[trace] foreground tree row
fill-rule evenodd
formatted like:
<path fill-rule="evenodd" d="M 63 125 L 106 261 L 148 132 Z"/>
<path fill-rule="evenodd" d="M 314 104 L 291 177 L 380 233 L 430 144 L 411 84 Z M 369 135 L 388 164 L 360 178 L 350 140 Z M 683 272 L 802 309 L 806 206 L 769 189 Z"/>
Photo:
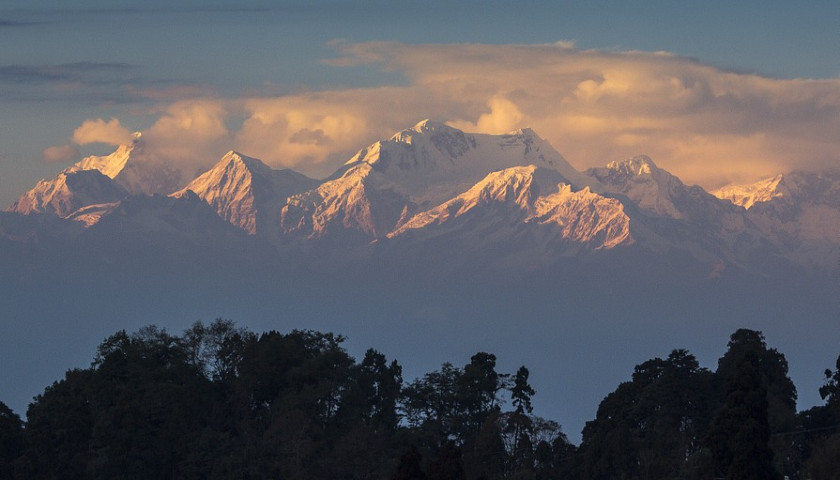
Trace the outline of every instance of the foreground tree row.
<path fill-rule="evenodd" d="M 445 362 L 440 368 L 406 384 L 399 363 L 369 349 L 359 363 L 342 348 L 342 336 L 310 331 L 253 333 L 222 319 L 208 325 L 196 324 L 180 336 L 150 326 L 130 335 L 122 331 L 103 341 L 90 368 L 72 370 L 33 400 L 25 422 L 0 402 L 0 478 L 315 479 L 655 479 L 688 478 L 771 479 L 776 478 L 831 479 L 840 471 L 840 358 L 820 391 L 827 404 L 797 414 L 795 387 L 788 377 L 785 356 L 766 345 L 760 332 L 738 329 L 714 372 L 700 367 L 696 359 L 685 350 L 675 350 L 665 359 L 655 358 L 637 366 L 631 378 L 602 400 L 595 419 L 587 423 L 580 447 L 570 444 L 556 422 L 534 416 L 531 405 L 533 390 L 526 366 L 511 374 L 497 372 L 495 355 L 477 352 L 463 368 Z"/>

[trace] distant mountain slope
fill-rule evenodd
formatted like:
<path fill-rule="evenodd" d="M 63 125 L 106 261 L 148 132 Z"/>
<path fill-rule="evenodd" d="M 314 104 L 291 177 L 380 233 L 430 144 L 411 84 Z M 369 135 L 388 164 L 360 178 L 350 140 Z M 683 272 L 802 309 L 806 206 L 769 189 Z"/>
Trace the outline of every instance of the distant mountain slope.
<path fill-rule="evenodd" d="M 112 154 L 104 156 L 89 156 L 62 171 L 52 179 L 43 179 L 32 189 L 24 193 L 8 210 L 24 214 L 35 213 L 43 213 L 64 217 L 68 217 L 79 209 L 93 205 L 116 202 L 130 194 L 167 194 L 172 192 L 180 183 L 180 172 L 145 154 L 144 143 L 140 135 L 136 134 L 132 143 L 119 146 Z"/>
<path fill-rule="evenodd" d="M 786 175 L 780 174 L 773 177 L 755 182 L 757 183 L 742 185 L 729 185 L 710 192 L 713 195 L 719 198 L 727 200 L 736 205 L 749 209 L 757 203 L 765 203 L 769 202 L 775 198 L 782 198 L 791 199 L 791 193 L 785 184 Z"/>
<path fill-rule="evenodd" d="M 67 168 L 64 172 L 72 172 L 84 170 L 98 170 L 105 175 L 113 179 L 130 193 L 161 194 L 168 194 L 180 187 L 183 180 L 179 171 L 147 152 L 144 139 L 137 132 L 131 144 L 121 145 L 112 154 L 105 156 L 90 156 Z"/>
<path fill-rule="evenodd" d="M 334 176 L 342 176 L 365 164 L 372 166 L 374 170 L 417 203 L 428 205 L 438 204 L 464 191 L 486 176 L 489 172 L 510 167 L 532 165 L 557 170 L 573 183 L 578 184 L 591 181 L 575 169 L 550 145 L 529 128 L 501 135 L 469 134 L 444 124 L 425 119 L 413 127 L 399 132 L 388 140 L 378 142 L 360 151 L 345 164 Z"/>
<path fill-rule="evenodd" d="M 837 257 L 840 253 L 840 174 L 828 172 L 819 173 L 795 171 L 745 185 L 731 185 L 711 192 L 716 196 L 748 209 L 748 216 L 769 240 L 776 243 L 786 256 L 796 263 L 818 269 L 837 268 Z"/>
<path fill-rule="evenodd" d="M 80 208 L 94 204 L 113 202 L 118 201 L 128 195 L 127 191 L 111 179 L 96 170 L 63 171 L 51 180 L 42 180 L 32 189 L 23 194 L 9 210 L 21 214 L 44 213 L 62 217 L 67 217 Z"/>
<path fill-rule="evenodd" d="M 181 196 L 190 190 L 215 209 L 219 216 L 252 235 L 276 233 L 279 223 L 280 207 L 289 196 L 308 190 L 316 186 L 318 182 L 291 170 L 273 170 L 258 159 L 245 156 L 231 150 L 212 168 L 195 179 L 184 188 L 172 195 Z"/>
<path fill-rule="evenodd" d="M 723 220 L 723 216 L 736 212 L 728 202 L 724 202 L 697 186 L 687 186 L 678 178 L 665 170 L 658 167 L 649 157 L 642 155 L 625 160 L 611 162 L 606 167 L 589 169 L 585 172 L 599 181 L 604 191 L 625 196 L 642 210 L 654 216 L 665 217 L 695 222 L 718 223 Z"/>
<path fill-rule="evenodd" d="M 464 193 L 436 207 L 414 216 L 388 236 L 392 238 L 429 235 L 437 236 L 461 232 L 470 239 L 471 247 L 482 251 L 488 242 L 498 242 L 508 239 L 510 249 L 525 248 L 526 237 L 549 250 L 557 250 L 561 245 L 596 250 L 633 242 L 629 227 L 630 219 L 626 216 L 621 202 L 591 192 L 587 186 L 582 189 L 574 188 L 560 172 L 533 166 L 513 167 L 491 173 Z M 530 236 L 526 230 L 534 231 Z"/>
<path fill-rule="evenodd" d="M 346 235 L 356 243 L 365 243 L 387 235 L 416 213 L 436 206 L 466 191 L 492 171 L 509 167 L 533 165 L 556 170 L 576 184 L 591 181 L 567 164 L 564 158 L 531 130 L 524 130 L 505 135 L 489 135 L 469 134 L 443 124 L 426 120 L 383 141 L 378 142 L 360 151 L 330 178 L 315 189 L 292 197 L 282 211 L 281 229 L 286 235 L 311 239 L 339 238 Z"/>

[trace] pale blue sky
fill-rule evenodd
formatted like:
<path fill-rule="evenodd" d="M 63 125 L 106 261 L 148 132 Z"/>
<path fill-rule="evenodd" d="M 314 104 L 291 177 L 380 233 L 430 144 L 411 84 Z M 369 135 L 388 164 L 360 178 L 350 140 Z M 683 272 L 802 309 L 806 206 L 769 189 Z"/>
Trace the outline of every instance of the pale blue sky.
<path fill-rule="evenodd" d="M 155 120 L 154 107 L 172 101 L 187 85 L 191 96 L 234 97 L 245 95 L 281 95 L 297 91 L 400 84 L 405 81 L 401 73 L 365 66 L 337 69 L 320 61 L 340 55 L 329 43 L 337 38 L 349 43 L 388 39 L 408 44 L 433 43 L 539 44 L 572 40 L 579 49 L 666 51 L 729 70 L 783 78 L 831 78 L 840 76 L 840 2 L 833 0 L 803 2 L 541 1 L 378 1 L 354 2 L 334 1 L 234 2 L 229 0 L 168 2 L 11 0 L 0 8 L 0 204 L 5 207 L 40 178 L 54 175 L 62 166 L 42 162 L 42 150 L 65 142 L 85 119 L 117 117 L 129 129 L 144 130 Z M 101 145 L 79 146 L 80 154 L 104 153 L 113 147 Z M 142 91 L 167 91 L 167 98 L 151 98 Z"/>

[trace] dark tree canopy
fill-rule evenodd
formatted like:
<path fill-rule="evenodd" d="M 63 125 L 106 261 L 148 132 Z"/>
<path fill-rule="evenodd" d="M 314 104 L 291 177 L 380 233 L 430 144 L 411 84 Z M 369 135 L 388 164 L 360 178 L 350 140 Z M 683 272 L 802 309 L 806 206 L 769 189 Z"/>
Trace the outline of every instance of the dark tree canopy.
<path fill-rule="evenodd" d="M 773 452 L 769 446 L 770 434 L 767 394 L 760 375 L 760 360 L 757 352 L 748 351 L 739 357 L 726 378 L 725 393 L 725 402 L 722 408 L 717 412 L 709 439 L 709 444 L 712 449 L 718 474 L 730 480 L 752 480 L 782 478 L 773 466 Z"/>
<path fill-rule="evenodd" d="M 758 363 L 758 380 L 766 392 L 768 422 L 771 434 L 770 446 L 774 453 L 774 464 L 776 469 L 785 475 L 794 476 L 798 473 L 798 468 L 795 464 L 798 460 L 794 438 L 788 435 L 774 435 L 793 431 L 797 429 L 796 403 L 797 397 L 796 388 L 788 375 L 788 364 L 784 355 L 773 348 L 768 348 L 764 336 L 761 332 L 747 329 L 739 329 L 731 335 L 727 351 L 719 361 L 717 373 L 719 385 L 724 385 L 727 379 L 734 374 L 743 358 L 748 355 L 755 355 Z"/>
<path fill-rule="evenodd" d="M 625 476 L 644 478 L 675 478 L 687 473 L 687 459 L 699 454 L 714 404 L 708 393 L 712 383 L 712 374 L 698 365 L 697 359 L 684 350 L 675 350 L 665 359 L 656 358 L 636 366 L 631 381 L 621 385 L 600 404 L 595 421 L 588 422 L 584 430 L 581 448 L 584 471 L 588 478 L 621 478 Z"/>
<path fill-rule="evenodd" d="M 370 348 L 358 362 L 343 348 L 343 336 L 307 330 L 255 334 L 222 319 L 207 325 L 196 323 L 179 336 L 150 325 L 132 334 L 120 331 L 101 342 L 90 368 L 70 370 L 31 402 L 25 422 L 0 402 L 0 479 L 148 479 L 357 479 L 502 480 L 711 478 L 772 479 L 785 475 L 793 479 L 835 478 L 840 468 L 840 358 L 819 391 L 827 403 L 796 414 L 796 389 L 788 377 L 785 356 L 766 345 L 762 333 L 744 329 L 735 331 L 715 373 L 701 367 L 695 357 L 685 350 L 674 350 L 665 358 L 654 358 L 637 365 L 629 378 L 601 401 L 595 418 L 586 424 L 580 449 L 568 441 L 557 422 L 535 416 L 530 371 L 523 365 L 512 375 L 496 371 L 496 355 L 479 351 L 462 367 L 446 364 L 404 385 L 401 364 Z"/>
<path fill-rule="evenodd" d="M 808 433 L 800 444 L 802 456 L 806 460 L 803 467 L 804 475 L 817 479 L 832 479 L 840 477 L 840 356 L 837 357 L 834 370 L 825 369 L 825 383 L 819 390 L 821 397 L 826 401 L 825 405 L 812 408 L 800 414 L 803 429 Z"/>
<path fill-rule="evenodd" d="M 13 478 L 15 460 L 23 454 L 24 446 L 24 440 L 23 423 L 18 415 L 13 412 L 6 404 L 0 402 L 0 480 Z"/>

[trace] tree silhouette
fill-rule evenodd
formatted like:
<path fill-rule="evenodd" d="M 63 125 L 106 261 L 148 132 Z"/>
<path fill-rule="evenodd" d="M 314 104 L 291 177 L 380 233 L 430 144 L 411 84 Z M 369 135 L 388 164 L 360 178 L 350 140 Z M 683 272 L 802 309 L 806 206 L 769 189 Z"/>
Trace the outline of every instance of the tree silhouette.
<path fill-rule="evenodd" d="M 589 478 L 672 478 L 681 476 L 687 468 L 687 460 L 699 452 L 714 406 L 708 392 L 713 385 L 711 372 L 700 368 L 695 357 L 684 350 L 673 350 L 666 359 L 655 358 L 636 366 L 631 381 L 622 384 L 602 401 L 595 420 L 586 423 L 581 447 L 584 470 Z"/>
<path fill-rule="evenodd" d="M 23 452 L 24 447 L 23 424 L 19 416 L 14 413 L 6 404 L 0 401 L 0 480 L 10 479 L 13 478 L 14 462 Z"/>
<path fill-rule="evenodd" d="M 768 419 L 768 406 L 766 390 L 761 381 L 759 356 L 756 352 L 748 351 L 738 358 L 726 380 L 725 391 L 726 395 L 724 405 L 717 413 L 709 440 L 714 456 L 718 473 L 724 475 L 729 480 L 756 480 L 782 478 L 773 466 L 773 451 L 769 448 L 770 431 Z"/>
<path fill-rule="evenodd" d="M 521 366 L 515 374 L 514 381 L 511 391 L 511 402 L 517 414 L 532 413 L 533 409 L 531 403 L 531 397 L 536 393 L 528 382 L 529 376 L 529 371 L 525 366 Z"/>
<path fill-rule="evenodd" d="M 788 375 L 788 364 L 784 355 L 773 348 L 768 348 L 763 334 L 759 331 L 744 329 L 739 329 L 730 336 L 727 352 L 719 360 L 716 374 L 720 385 L 724 386 L 728 377 L 732 375 L 745 355 L 754 354 L 758 361 L 758 378 L 766 393 L 768 407 L 768 421 L 771 433 L 793 432 L 797 427 L 796 407 L 797 393 L 796 388 Z M 783 475 L 796 476 L 798 468 L 794 465 L 797 455 L 794 437 L 783 435 L 771 437 L 770 446 L 774 453 L 774 465 Z"/>

